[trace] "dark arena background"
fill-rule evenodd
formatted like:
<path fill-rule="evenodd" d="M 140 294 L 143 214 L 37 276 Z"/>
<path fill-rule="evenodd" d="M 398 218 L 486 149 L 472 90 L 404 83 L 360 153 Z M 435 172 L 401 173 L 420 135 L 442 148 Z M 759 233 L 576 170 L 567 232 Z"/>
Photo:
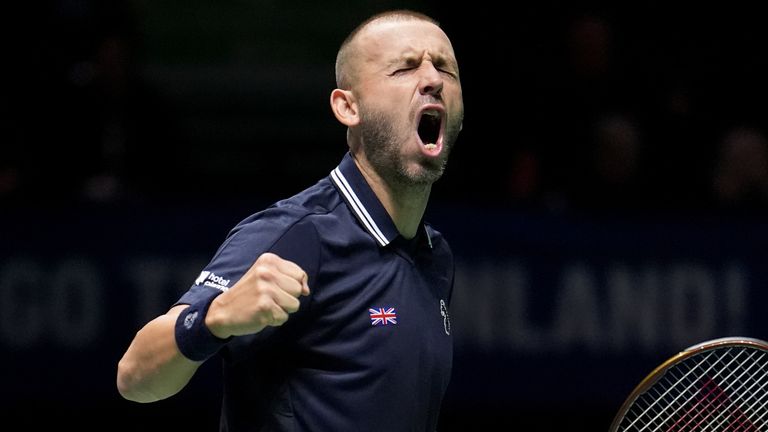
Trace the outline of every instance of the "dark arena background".
<path fill-rule="evenodd" d="M 133 1 L 55 0 L 43 2 L 14 2 L 5 8 L 6 35 L 2 80 L 0 158 L 0 429 L 30 430 L 188 430 L 216 430 L 220 395 L 216 364 L 208 362 L 187 388 L 171 399 L 143 406 L 120 399 L 115 387 L 116 364 L 140 325 L 163 311 L 189 286 L 232 226 L 247 215 L 304 188 L 331 172 L 346 150 L 344 129 L 333 117 L 328 103 L 337 46 L 354 25 L 375 11 L 406 6 L 436 16 L 453 41 L 461 69 L 466 111 L 464 127 L 444 177 L 435 186 L 427 218 L 449 238 L 459 263 L 450 315 L 455 338 L 454 374 L 441 415 L 441 432 L 471 430 L 606 431 L 621 403 L 639 381 L 671 354 L 706 339 L 734 335 L 767 338 L 768 178 L 768 36 L 763 14 L 735 1 L 713 5 L 634 1 L 620 5 L 565 1 L 513 2 L 500 11 L 498 2 L 374 1 Z"/>

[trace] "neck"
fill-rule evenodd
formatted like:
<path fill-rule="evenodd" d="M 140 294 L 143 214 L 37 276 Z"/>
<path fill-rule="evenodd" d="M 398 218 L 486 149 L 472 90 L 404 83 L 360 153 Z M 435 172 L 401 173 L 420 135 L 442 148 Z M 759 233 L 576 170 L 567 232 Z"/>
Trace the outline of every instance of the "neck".
<path fill-rule="evenodd" d="M 394 185 L 384 179 L 371 167 L 355 158 L 357 166 L 393 221 L 400 234 L 407 239 L 413 238 L 417 233 L 428 202 L 431 189 L 431 185 Z"/>

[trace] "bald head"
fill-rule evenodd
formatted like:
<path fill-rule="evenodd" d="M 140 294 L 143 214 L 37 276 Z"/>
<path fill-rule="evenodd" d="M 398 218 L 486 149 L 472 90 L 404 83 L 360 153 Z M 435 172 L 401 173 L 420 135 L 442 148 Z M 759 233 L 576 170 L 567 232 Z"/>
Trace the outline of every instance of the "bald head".
<path fill-rule="evenodd" d="M 432 18 L 424 14 L 409 10 L 394 10 L 376 14 L 369 18 L 354 29 L 343 42 L 337 54 L 335 67 L 336 83 L 337 87 L 341 89 L 349 89 L 355 81 L 357 66 L 355 59 L 360 57 L 359 35 L 372 25 L 382 22 L 413 21 L 422 21 L 427 22 L 439 27 L 439 23 Z"/>

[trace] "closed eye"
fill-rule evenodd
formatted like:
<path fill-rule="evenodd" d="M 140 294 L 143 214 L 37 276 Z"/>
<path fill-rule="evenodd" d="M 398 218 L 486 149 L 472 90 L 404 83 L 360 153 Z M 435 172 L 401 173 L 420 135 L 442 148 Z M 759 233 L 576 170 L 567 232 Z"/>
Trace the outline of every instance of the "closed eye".
<path fill-rule="evenodd" d="M 408 67 L 406 68 L 397 69 L 389 75 L 391 76 L 404 73 L 410 71 L 414 69 L 414 67 Z"/>

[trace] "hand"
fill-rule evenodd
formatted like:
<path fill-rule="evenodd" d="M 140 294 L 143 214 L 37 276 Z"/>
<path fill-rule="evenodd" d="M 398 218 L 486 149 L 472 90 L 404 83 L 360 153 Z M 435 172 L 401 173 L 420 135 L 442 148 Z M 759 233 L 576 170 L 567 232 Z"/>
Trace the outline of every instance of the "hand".
<path fill-rule="evenodd" d="M 241 335 L 257 333 L 267 326 L 279 326 L 286 322 L 290 314 L 297 311 L 300 305 L 299 296 L 309 295 L 308 277 L 305 271 L 296 264 L 271 253 L 263 253 L 253 264 L 241 279 L 227 291 L 215 298 L 209 309 L 205 319 L 205 324 L 214 335 L 223 339 L 233 335 Z"/>

